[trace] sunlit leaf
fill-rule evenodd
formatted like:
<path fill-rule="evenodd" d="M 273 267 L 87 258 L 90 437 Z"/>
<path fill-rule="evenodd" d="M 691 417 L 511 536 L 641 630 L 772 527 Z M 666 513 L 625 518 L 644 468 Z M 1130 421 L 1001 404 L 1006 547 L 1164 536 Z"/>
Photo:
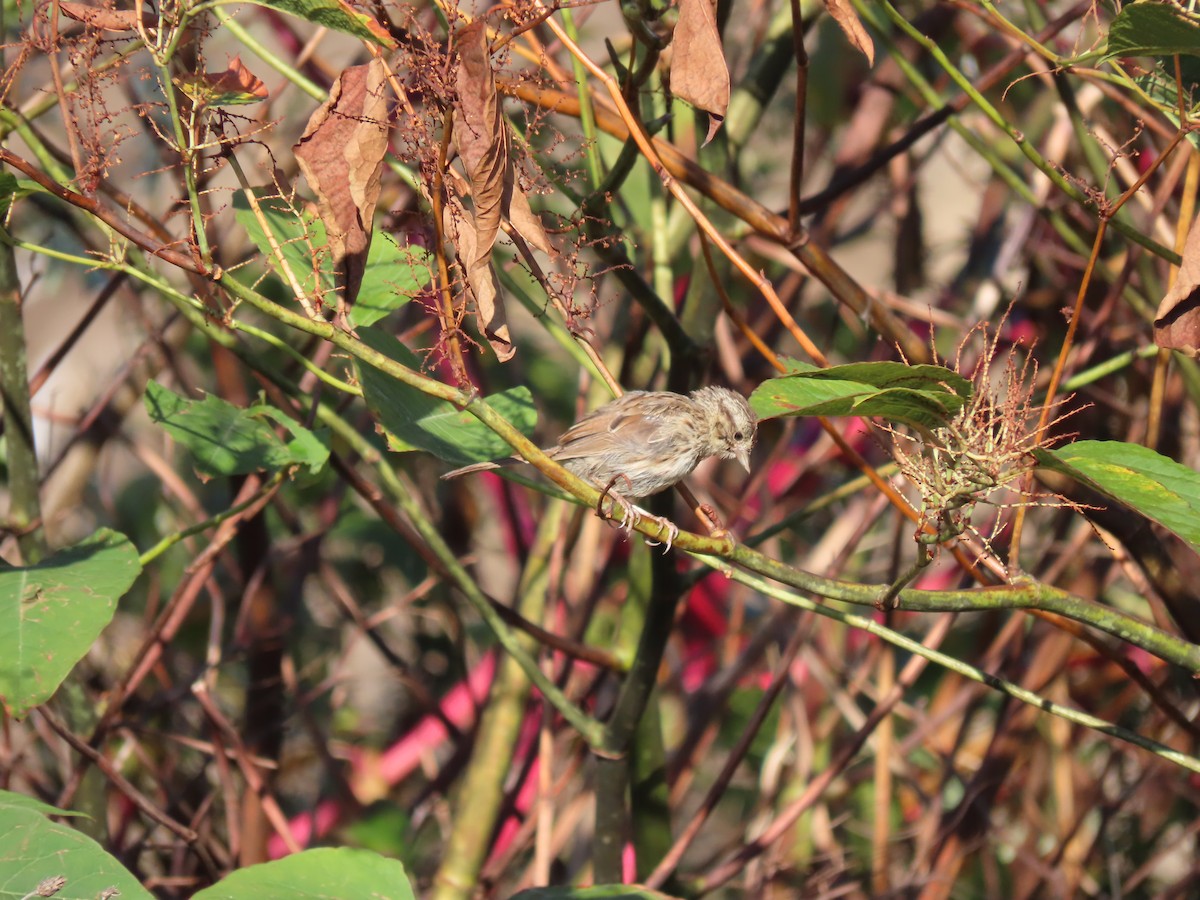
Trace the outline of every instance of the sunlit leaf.
<path fill-rule="evenodd" d="M 395 49 L 397 43 L 379 22 L 356 9 L 344 0 L 251 0 L 256 4 L 298 17 L 332 30 L 346 33 L 390 49 Z"/>
<path fill-rule="evenodd" d="M 415 900 L 403 863 L 366 850 L 343 848 L 320 848 L 302 852 L 276 860 L 235 870 L 216 884 L 192 895 L 192 900 Z"/>
<path fill-rule="evenodd" d="M 335 286 L 333 267 L 329 254 L 323 251 L 327 243 L 324 225 L 312 215 L 279 195 L 273 187 L 254 188 L 257 205 L 288 268 L 306 295 L 331 293 Z M 264 260 L 286 281 L 286 277 L 269 239 L 245 194 L 239 191 L 234 194 L 233 205 L 237 222 L 244 229 Z"/>
<path fill-rule="evenodd" d="M 1110 26 L 1105 57 L 1109 58 L 1119 56 L 1171 56 L 1177 54 L 1200 56 L 1200 17 L 1189 13 L 1172 3 L 1162 3 L 1149 1 L 1125 4 Z"/>
<path fill-rule="evenodd" d="M 95 900 L 99 897 L 118 897 L 122 900 L 154 900 L 152 896 L 128 870 L 91 838 L 70 826 L 46 819 L 47 814 L 67 814 L 20 794 L 0 790 L 0 898 L 53 897 L 57 900 Z M 51 885 L 62 885 L 51 893 Z"/>
<path fill-rule="evenodd" d="M 757 415 L 763 419 L 784 416 L 855 416 L 876 417 L 928 429 L 943 426 L 957 413 L 971 396 L 973 387 L 969 380 L 944 367 L 932 365 L 911 366 L 900 362 L 859 363 L 822 369 L 791 360 L 789 373 L 762 383 L 752 394 L 750 403 Z"/>
<path fill-rule="evenodd" d="M 1062 473 L 1110 498 L 1122 503 L 1173 532 L 1200 553 L 1200 473 L 1142 445 L 1113 441 L 1077 441 L 1060 448 L 1034 452 L 1038 463 L 1046 468 Z"/>

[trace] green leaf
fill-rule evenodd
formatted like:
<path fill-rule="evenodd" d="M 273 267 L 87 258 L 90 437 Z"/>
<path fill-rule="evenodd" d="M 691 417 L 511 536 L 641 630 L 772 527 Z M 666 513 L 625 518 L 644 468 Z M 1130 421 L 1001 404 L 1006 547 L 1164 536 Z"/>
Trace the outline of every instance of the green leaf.
<path fill-rule="evenodd" d="M 330 454 L 330 433 L 328 428 L 309 430 L 275 407 L 263 404 L 258 404 L 246 410 L 246 415 L 270 418 L 293 434 L 293 439 L 285 444 L 289 461 L 281 465 L 299 464 L 307 466 L 314 475 L 322 469 Z"/>
<path fill-rule="evenodd" d="M 327 243 L 326 231 L 321 221 L 280 196 L 274 187 L 262 187 L 253 189 L 260 211 L 291 273 L 307 296 L 322 296 L 335 290 L 335 281 L 331 256 L 325 250 Z M 246 232 L 261 255 L 285 283 L 289 283 L 279 264 L 269 239 L 244 192 L 234 193 L 233 204 L 236 220 Z"/>
<path fill-rule="evenodd" d="M 875 416 L 927 429 L 941 427 L 959 411 L 972 394 L 973 386 L 968 379 L 944 367 L 929 365 L 912 366 L 897 362 L 859 363 L 822 369 L 797 361 L 789 361 L 790 372 L 763 383 L 751 394 L 750 403 L 756 414 L 763 419 L 781 416 Z"/>
<path fill-rule="evenodd" d="M 511 446 L 473 416 L 447 402 L 430 397 L 370 366 L 359 362 L 358 370 L 367 405 L 386 431 L 390 449 L 397 451 L 426 450 L 454 464 L 468 463 L 511 455 Z M 532 434 L 537 417 L 530 392 L 524 387 L 516 387 L 491 396 L 487 400 L 489 405 L 527 436 Z M 411 369 L 420 370 L 420 360 L 395 338 L 377 328 L 359 329 L 360 339 L 371 348 Z"/>
<path fill-rule="evenodd" d="M 365 272 L 358 295 L 349 313 L 350 321 L 355 328 L 372 325 L 394 310 L 405 304 L 430 283 L 431 276 L 428 252 L 422 247 L 411 245 L 401 248 L 390 234 L 377 232 L 372 235 Z"/>
<path fill-rule="evenodd" d="M 259 5 L 298 17 L 330 29 L 346 33 L 390 49 L 396 49 L 396 42 L 376 20 L 358 11 L 342 0 L 253 0 Z"/>
<path fill-rule="evenodd" d="M 88 836 L 66 825 L 48 820 L 43 813 L 62 814 L 52 808 L 18 794 L 0 791 L 0 897 L 15 898 L 35 896 L 39 885 L 51 878 L 64 878 L 65 883 L 53 896 L 58 900 L 92 900 L 112 889 L 119 891 L 120 900 L 153 900 L 153 895 L 146 891 L 132 874 Z"/>
<path fill-rule="evenodd" d="M 1200 56 L 1200 17 L 1189 14 L 1173 4 L 1156 2 L 1138 2 L 1125 6 L 1110 26 L 1105 59 L 1121 56 L 1146 56 L 1163 57 L 1177 54 Z"/>
<path fill-rule="evenodd" d="M 355 328 L 372 325 L 406 303 L 430 283 L 431 275 L 428 250 L 414 245 L 401 247 L 392 235 L 382 232 L 372 234 L 364 276 L 355 302 L 350 309 L 349 318 Z M 332 258 L 327 248 L 327 233 L 322 221 L 281 198 L 273 187 L 261 187 L 253 189 L 261 212 L 290 270 L 307 295 L 326 297 L 332 306 L 336 288 Z M 234 194 L 235 217 L 262 256 L 281 279 L 287 282 L 266 234 L 243 192 Z"/>
<path fill-rule="evenodd" d="M 1195 550 L 1200 553 L 1200 473 L 1141 445 L 1112 441 L 1078 441 L 1058 449 L 1034 451 L 1040 466 L 1062 473 L 1108 497 L 1124 504 L 1175 533 Z"/>
<path fill-rule="evenodd" d="M 11 716 L 20 717 L 49 698 L 111 620 L 120 597 L 129 589 L 141 570 L 136 549 L 123 535 L 103 528 L 79 544 L 60 551 L 35 566 L 22 569 L 0 564 L 0 697 Z"/>
<path fill-rule="evenodd" d="M 154 382 L 149 382 L 146 389 L 145 404 L 152 420 L 160 424 L 177 440 L 192 452 L 201 471 L 210 475 L 244 474 L 264 469 L 271 470 L 296 465 L 307 465 L 314 473 L 322 468 L 329 455 L 327 431 L 311 432 L 275 408 L 259 406 L 243 410 L 211 394 L 201 401 L 189 400 Z M 283 441 L 263 417 L 268 417 L 282 425 L 295 436 L 291 442 Z"/>
<path fill-rule="evenodd" d="M 192 900 L 416 900 L 404 867 L 400 862 L 363 850 L 341 848 L 322 848 L 302 852 L 275 861 L 246 867 L 232 872 L 217 884 L 194 894 Z"/>
<path fill-rule="evenodd" d="M 512 896 L 509 900 L 677 900 L 673 896 L 654 890 L 634 885 L 598 885 L 589 887 L 554 887 L 527 889 Z"/>

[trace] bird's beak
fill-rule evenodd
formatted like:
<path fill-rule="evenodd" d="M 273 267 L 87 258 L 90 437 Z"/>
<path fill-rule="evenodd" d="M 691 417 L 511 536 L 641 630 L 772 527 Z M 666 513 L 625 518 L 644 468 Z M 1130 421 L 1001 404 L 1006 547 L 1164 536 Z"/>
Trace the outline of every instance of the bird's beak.
<path fill-rule="evenodd" d="M 748 450 L 742 449 L 736 452 L 736 458 L 749 474 L 751 471 Z"/>

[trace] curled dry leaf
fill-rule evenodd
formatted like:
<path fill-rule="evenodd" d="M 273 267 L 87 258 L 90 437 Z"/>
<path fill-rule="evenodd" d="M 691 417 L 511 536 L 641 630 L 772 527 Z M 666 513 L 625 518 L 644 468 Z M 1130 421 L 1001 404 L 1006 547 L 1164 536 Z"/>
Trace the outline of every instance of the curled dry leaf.
<path fill-rule="evenodd" d="M 866 56 L 869 64 L 873 66 L 874 58 L 874 51 L 873 42 L 854 10 L 850 0 L 824 0 L 826 8 L 852 45 Z"/>
<path fill-rule="evenodd" d="M 468 261 L 477 256 L 477 245 L 476 230 L 467 211 L 459 198 L 450 192 L 443 211 L 443 231 L 455 248 L 455 252 L 466 275 L 469 289 L 474 298 L 481 326 L 485 336 L 500 362 L 511 360 L 515 352 L 499 291 L 498 278 L 489 263 L 473 267 Z"/>
<path fill-rule="evenodd" d="M 224 71 L 181 76 L 173 81 L 195 104 L 203 106 L 218 106 L 241 105 L 259 102 L 270 96 L 263 82 L 245 67 L 239 56 L 235 56 Z"/>
<path fill-rule="evenodd" d="M 353 303 L 362 280 L 371 239 L 375 206 L 380 194 L 383 163 L 389 135 L 386 64 L 377 57 L 367 64 L 348 68 L 337 79 L 326 102 L 312 115 L 305 132 L 293 149 L 304 176 L 315 193 L 341 289 L 338 317 L 344 317 L 346 305 Z"/>
<path fill-rule="evenodd" d="M 138 27 L 138 13 L 134 10 L 119 10 L 66 0 L 59 0 L 59 10 L 68 17 L 97 29 L 116 32 L 136 31 Z M 142 16 L 142 24 L 148 29 L 155 29 L 158 24 L 158 18 L 148 10 Z"/>
<path fill-rule="evenodd" d="M 1155 343 L 1161 348 L 1177 350 L 1193 357 L 1200 356 L 1200 272 L 1200 217 L 1191 226 L 1184 247 L 1182 264 L 1171 287 L 1157 309 L 1154 322 Z"/>
<path fill-rule="evenodd" d="M 484 20 L 477 20 L 460 31 L 458 36 L 459 64 L 456 75 L 458 98 L 454 123 L 454 140 L 471 185 L 476 243 L 475 257 L 466 261 L 470 267 L 486 264 L 499 231 L 505 182 L 505 170 L 508 165 L 508 137 L 491 64 Z"/>
<path fill-rule="evenodd" d="M 674 32 L 670 78 L 670 88 L 673 93 L 693 106 L 708 113 L 710 122 L 706 143 L 712 140 L 723 121 L 730 99 L 730 81 L 716 20 L 716 0 L 680 0 L 678 20 Z"/>
<path fill-rule="evenodd" d="M 463 265 L 485 335 L 501 360 L 510 359 L 514 351 L 508 333 L 501 296 L 496 288 L 495 274 L 491 270 L 491 255 L 503 219 L 507 219 L 515 231 L 533 248 L 552 255 L 555 250 L 517 181 L 509 150 L 508 124 L 504 118 L 491 61 L 485 23 L 479 19 L 458 32 L 459 63 L 456 73 L 457 101 L 454 120 L 454 141 L 470 182 L 473 216 L 455 199 L 456 207 L 446 204 L 446 233 L 459 235 L 455 242 L 456 252 Z"/>

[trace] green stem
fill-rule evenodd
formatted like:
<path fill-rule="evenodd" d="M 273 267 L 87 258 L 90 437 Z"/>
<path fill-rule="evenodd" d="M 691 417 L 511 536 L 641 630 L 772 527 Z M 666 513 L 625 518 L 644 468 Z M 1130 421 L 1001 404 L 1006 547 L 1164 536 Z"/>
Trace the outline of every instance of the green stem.
<path fill-rule="evenodd" d="M 167 102 L 177 150 L 181 160 L 196 246 L 207 268 L 211 263 L 211 250 L 208 245 L 196 182 L 196 141 L 192 140 L 191 134 L 198 125 L 195 119 L 201 113 L 195 106 L 191 107 L 193 119 L 186 131 L 171 77 L 168 59 L 164 57 L 157 65 L 159 79 Z"/>
<path fill-rule="evenodd" d="M 195 524 L 179 532 L 166 536 L 151 548 L 143 552 L 138 559 L 143 569 L 172 547 L 189 537 L 218 526 L 225 521 L 239 515 L 244 511 L 258 503 L 287 477 L 287 472 L 281 470 L 264 483 L 260 490 L 247 500 L 223 511 L 201 522 Z"/>
<path fill-rule="evenodd" d="M 961 612 L 1000 609 L 1039 609 L 1054 612 L 1106 632 L 1195 673 L 1200 673 L 1200 647 L 1120 612 L 1087 601 L 1050 586 L 1033 583 L 957 591 L 902 590 L 896 608 L 911 611 Z M 231 293 L 287 325 L 328 340 L 347 353 L 430 396 L 449 401 L 479 419 L 513 447 L 514 451 L 583 504 L 595 507 L 601 491 L 562 468 L 482 399 L 413 371 L 369 347 L 329 323 L 306 318 L 266 299 L 242 284 L 229 273 L 222 273 L 218 282 Z M 678 548 L 696 553 L 719 556 L 785 584 L 832 599 L 874 607 L 885 594 L 888 586 L 864 585 L 823 578 L 779 562 L 744 546 L 733 546 L 729 540 L 706 537 L 684 532 L 674 540 Z M 652 519 L 644 518 L 635 528 L 655 540 L 665 541 L 667 530 Z M 728 570 L 727 562 L 717 567 Z"/>
<path fill-rule="evenodd" d="M 590 185 L 593 190 L 597 189 L 603 180 L 603 168 L 598 149 L 598 136 L 591 96 L 588 73 L 581 60 L 572 55 L 571 59 L 580 105 L 580 122 L 585 142 L 585 151 Z M 564 7 L 559 10 L 564 29 L 572 41 L 578 42 L 577 32 L 570 7 Z"/>
<path fill-rule="evenodd" d="M 302 91 L 311 97 L 322 102 L 327 98 L 327 92 L 268 49 L 240 24 L 236 19 L 220 6 L 214 6 L 212 10 L 214 15 L 237 41 L 239 45 L 251 51 L 270 67 L 282 75 Z"/>
<path fill-rule="evenodd" d="M 983 684 L 1022 702 L 1081 726 L 1089 728 L 1142 748 L 1167 761 L 1200 773 L 1200 758 L 1181 752 L 1100 718 L 1056 703 L 1002 677 L 987 673 L 954 657 L 926 647 L 920 643 L 878 623 L 874 619 L 838 610 L 784 590 L 764 580 L 736 570 L 732 575 L 735 580 L 777 600 L 840 622 L 845 625 L 868 632 L 908 652 L 921 657 L 973 681 Z"/>
<path fill-rule="evenodd" d="M 1200 647 L 1131 616 L 1044 584 L 1029 583 L 956 591 L 903 590 L 899 594 L 896 608 L 909 611 L 938 612 L 965 612 L 1006 609 L 1037 609 L 1053 612 L 1098 629 L 1175 664 L 1194 674 L 1200 673 Z M 287 326 L 332 342 L 341 350 L 432 397 L 448 401 L 479 419 L 577 502 L 594 507 L 601 492 L 560 467 L 483 400 L 410 369 L 376 351 L 330 323 L 308 318 L 270 301 L 224 271 L 216 281 L 231 294 Z M 888 592 L 887 585 L 864 585 L 824 578 L 778 562 L 745 546 L 733 547 L 729 541 L 682 532 L 674 543 L 679 549 L 712 557 L 721 557 L 779 582 L 826 598 L 875 607 Z M 473 605 L 478 605 L 499 628 L 503 626 L 481 593 L 463 587 Z M 667 531 L 651 519 L 643 519 L 636 527 L 643 534 L 662 542 Z M 206 324 L 203 313 L 192 303 L 181 303 L 168 293 L 198 326 Z M 455 559 L 433 527 L 426 524 L 426 531 L 449 561 Z M 599 741 L 598 725 L 583 716 L 587 733 Z M 470 578 L 460 569 L 461 586 L 474 586 Z M 716 566 L 730 571 L 729 561 Z M 145 273 L 130 271 L 135 277 L 146 278 Z M 229 332 L 213 329 L 230 340 Z M 414 506 L 412 510 L 418 516 L 424 515 Z M 537 669 L 530 659 L 527 666 Z"/>

